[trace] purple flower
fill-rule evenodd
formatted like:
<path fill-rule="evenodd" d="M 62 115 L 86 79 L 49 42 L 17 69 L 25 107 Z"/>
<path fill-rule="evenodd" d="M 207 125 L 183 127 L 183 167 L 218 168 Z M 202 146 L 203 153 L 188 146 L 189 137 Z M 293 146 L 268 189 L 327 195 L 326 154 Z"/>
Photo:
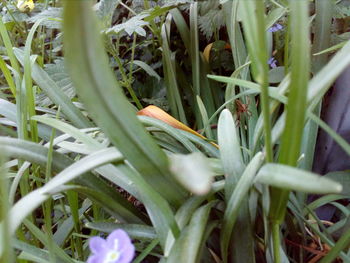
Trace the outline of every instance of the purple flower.
<path fill-rule="evenodd" d="M 135 252 L 135 248 L 130 239 L 127 233 L 124 230 L 118 229 L 109 234 L 106 240 L 102 238 L 97 236 L 93 237 L 89 240 L 89 247 L 93 254 L 89 256 L 87 263 L 130 263 L 134 256 Z"/>
<path fill-rule="evenodd" d="M 283 29 L 283 26 L 277 23 L 276 24 L 269 28 L 268 31 L 269 32 L 276 32 Z"/>
<path fill-rule="evenodd" d="M 272 57 L 268 60 L 268 64 L 269 64 L 271 68 L 276 68 L 277 66 L 276 62 L 277 64 L 277 62 L 275 58 L 273 57 Z"/>

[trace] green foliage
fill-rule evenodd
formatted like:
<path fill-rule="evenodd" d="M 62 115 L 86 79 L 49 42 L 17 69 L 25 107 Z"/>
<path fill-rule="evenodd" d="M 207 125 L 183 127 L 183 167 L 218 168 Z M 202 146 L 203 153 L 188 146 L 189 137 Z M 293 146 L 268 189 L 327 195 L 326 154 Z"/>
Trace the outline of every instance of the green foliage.
<path fill-rule="evenodd" d="M 314 262 L 350 262 L 349 249 L 349 171 L 339 171 L 322 176 L 311 172 L 318 128 L 324 129 L 346 154 L 350 153 L 350 144 L 320 119 L 320 105 L 335 80 L 350 63 L 350 44 L 346 37 L 349 18 L 349 1 L 238 0 L 234 1 L 151 0 L 133 1 L 102 0 L 98 1 L 37 0 L 33 12 L 21 13 L 12 1 L 1 1 L 0 44 L 0 202 L 0 262 L 86 262 L 90 253 L 88 245 L 90 237 L 109 233 L 118 228 L 125 230 L 132 239 L 137 251 L 134 262 Z M 192 129 L 182 130 L 157 109 L 148 116 L 136 116 L 136 112 L 149 104 L 159 105 Z M 319 219 L 318 210 L 326 204 L 334 209 L 328 222 Z M 278 23 L 284 27 L 275 33 L 267 30 Z M 324 194 L 313 198 L 311 203 L 306 202 L 308 193 Z M 270 57 L 276 58 L 277 68 L 267 64 Z M 309 251 L 322 250 L 320 258 Z"/>

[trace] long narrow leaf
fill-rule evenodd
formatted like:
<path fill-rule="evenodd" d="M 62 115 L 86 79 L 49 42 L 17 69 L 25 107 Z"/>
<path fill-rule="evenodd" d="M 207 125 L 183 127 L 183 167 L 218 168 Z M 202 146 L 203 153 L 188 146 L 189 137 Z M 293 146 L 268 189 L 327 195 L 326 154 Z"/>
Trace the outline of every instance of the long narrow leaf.
<path fill-rule="evenodd" d="M 227 207 L 225 211 L 221 233 L 221 237 L 220 241 L 221 245 L 221 252 L 224 259 L 227 258 L 228 252 L 229 243 L 234 226 L 239 213 L 239 209 L 241 206 L 244 199 L 247 198 L 247 195 L 254 181 L 255 176 L 263 161 L 263 154 L 258 152 L 255 156 L 250 163 L 249 163 L 242 176 L 239 180 L 228 202 Z"/>

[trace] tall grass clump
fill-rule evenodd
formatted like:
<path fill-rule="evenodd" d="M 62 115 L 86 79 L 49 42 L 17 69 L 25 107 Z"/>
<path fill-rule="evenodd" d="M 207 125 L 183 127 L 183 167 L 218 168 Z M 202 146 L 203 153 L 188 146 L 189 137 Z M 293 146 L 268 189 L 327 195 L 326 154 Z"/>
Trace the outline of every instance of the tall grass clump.
<path fill-rule="evenodd" d="M 343 154 L 338 156 L 349 166 L 350 145 L 340 132 L 321 118 L 336 80 L 350 66 L 350 42 L 341 40 L 348 29 L 338 26 L 348 19 L 346 1 L 318 0 L 223 0 L 203 1 L 181 0 L 164 1 L 73 0 L 3 1 L 0 22 L 1 47 L 0 138 L 0 262 L 223 262 L 350 262 L 349 199 L 349 172 L 344 167 L 322 176 L 314 171 L 318 132 L 321 128 Z"/>

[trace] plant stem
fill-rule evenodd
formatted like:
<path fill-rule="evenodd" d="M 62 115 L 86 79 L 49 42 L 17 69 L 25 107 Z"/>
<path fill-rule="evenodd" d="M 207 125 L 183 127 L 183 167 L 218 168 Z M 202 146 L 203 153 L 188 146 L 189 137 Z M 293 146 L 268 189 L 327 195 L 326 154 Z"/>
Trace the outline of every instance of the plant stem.
<path fill-rule="evenodd" d="M 279 263 L 281 262 L 280 249 L 280 241 L 281 243 L 280 236 L 280 224 L 276 221 L 274 222 L 272 222 L 272 233 L 273 251 L 273 255 L 274 261 L 275 263 Z"/>
<path fill-rule="evenodd" d="M 136 42 L 137 36 L 135 32 L 133 35 L 133 38 L 132 51 L 131 58 L 129 72 L 129 78 L 128 83 L 126 87 L 136 105 L 139 110 L 141 110 L 143 107 L 136 95 L 133 89 L 131 84 L 132 82 L 133 64 L 135 53 Z"/>

